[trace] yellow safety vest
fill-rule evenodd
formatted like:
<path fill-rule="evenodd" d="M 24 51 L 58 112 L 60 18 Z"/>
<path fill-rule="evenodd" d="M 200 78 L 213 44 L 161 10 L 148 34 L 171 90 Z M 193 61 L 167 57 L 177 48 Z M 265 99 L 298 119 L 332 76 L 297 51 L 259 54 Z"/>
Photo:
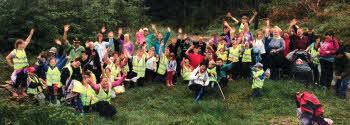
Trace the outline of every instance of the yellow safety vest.
<path fill-rule="evenodd" d="M 238 44 L 236 48 L 232 47 L 229 49 L 229 58 L 227 59 L 232 60 L 233 57 L 234 59 L 234 63 L 239 61 L 240 52 L 239 51 L 241 48 L 240 44 L 239 46 Z"/>
<path fill-rule="evenodd" d="M 243 54 L 242 62 L 252 62 L 251 51 L 252 50 L 250 47 L 249 49 L 245 49 L 244 53 Z"/>
<path fill-rule="evenodd" d="M 89 84 L 88 87 L 86 87 L 80 82 L 76 80 L 73 80 L 74 85 L 72 91 L 80 94 L 80 96 L 83 106 L 89 106 L 90 104 L 94 104 L 98 102 L 98 100 L 97 96 L 95 92 Z"/>
<path fill-rule="evenodd" d="M 144 77 L 145 75 L 146 64 L 145 60 L 145 56 L 142 56 L 141 59 L 138 60 L 137 58 L 139 58 L 135 56 L 134 58 L 133 56 L 133 62 L 132 60 L 133 66 L 133 72 L 137 73 L 137 77 Z"/>
<path fill-rule="evenodd" d="M 47 73 L 46 78 L 47 78 L 46 81 L 46 85 L 48 86 L 52 86 L 53 84 L 57 84 L 59 88 L 60 87 L 62 86 L 62 85 L 60 81 L 60 78 L 61 74 L 57 67 L 53 67 L 55 68 L 53 69 L 49 67 L 47 72 L 46 75 Z"/>
<path fill-rule="evenodd" d="M 102 85 L 100 85 L 100 87 L 98 95 L 97 95 L 99 100 L 102 101 L 106 101 L 110 103 L 111 97 L 112 88 L 112 84 L 111 83 L 107 83 L 109 84 L 108 93 L 107 93 L 102 89 Z"/>
<path fill-rule="evenodd" d="M 218 58 L 223 60 L 224 62 L 227 61 L 227 51 L 224 51 L 224 53 L 218 51 L 217 54 L 217 56 Z"/>
<path fill-rule="evenodd" d="M 106 67 L 110 68 L 111 72 L 111 76 L 113 77 L 118 76 L 118 75 L 120 72 L 121 71 L 119 66 L 115 67 L 117 66 L 113 63 L 110 64 Z"/>
<path fill-rule="evenodd" d="M 207 72 L 209 76 L 209 81 L 217 82 L 217 76 L 216 67 L 209 69 L 208 67 Z M 214 76 L 211 76 L 211 74 L 214 74 Z"/>
<path fill-rule="evenodd" d="M 40 86 L 36 87 L 38 88 L 27 88 L 27 93 L 29 94 L 33 94 L 34 95 L 38 94 L 39 93 L 37 92 L 42 93 L 43 88 Z M 38 84 L 43 85 L 43 84 L 37 76 L 30 76 L 31 82 Z"/>
<path fill-rule="evenodd" d="M 217 50 L 218 52 L 221 48 L 225 48 L 225 44 L 223 44 L 219 43 L 218 46 Z"/>
<path fill-rule="evenodd" d="M 262 88 L 264 83 L 264 79 L 256 78 L 257 79 L 253 79 L 252 89 L 258 88 Z M 262 70 L 258 70 L 260 71 L 253 71 L 253 75 L 254 77 L 258 77 L 264 74 L 264 71 Z"/>
<path fill-rule="evenodd" d="M 27 58 L 25 51 L 26 50 L 20 50 L 14 49 L 11 53 L 13 52 L 15 55 L 15 57 L 13 59 L 14 66 L 14 70 L 18 70 L 29 66 Z"/>
<path fill-rule="evenodd" d="M 183 66 L 183 68 L 181 74 L 183 78 L 183 80 L 190 80 L 190 76 L 192 72 L 192 69 L 186 66 Z"/>
<path fill-rule="evenodd" d="M 166 67 L 168 63 L 168 60 L 166 56 L 164 54 L 161 60 L 160 60 L 158 69 L 157 73 L 161 75 L 164 75 L 166 72 Z"/>
<path fill-rule="evenodd" d="M 125 63 L 127 64 L 122 67 L 122 71 L 124 71 L 129 72 L 130 70 L 129 71 L 129 67 L 128 63 Z M 126 59 L 122 60 L 125 61 L 125 60 Z"/>
<path fill-rule="evenodd" d="M 312 63 L 319 65 L 320 64 L 319 59 L 317 56 L 319 53 L 319 51 L 315 50 L 313 46 L 311 49 L 310 47 L 310 53 L 312 56 Z"/>

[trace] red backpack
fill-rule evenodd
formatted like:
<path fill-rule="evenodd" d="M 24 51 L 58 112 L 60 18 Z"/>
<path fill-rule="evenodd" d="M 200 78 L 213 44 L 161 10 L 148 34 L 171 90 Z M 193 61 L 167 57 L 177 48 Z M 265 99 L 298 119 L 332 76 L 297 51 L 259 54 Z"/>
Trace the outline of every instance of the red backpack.
<path fill-rule="evenodd" d="M 313 116 L 318 117 L 323 115 L 324 111 L 322 108 L 322 104 L 320 103 L 318 99 L 314 94 L 309 94 L 311 93 L 305 91 L 301 93 L 297 93 L 295 101 L 298 108 L 300 107 L 302 113 L 307 113 Z"/>

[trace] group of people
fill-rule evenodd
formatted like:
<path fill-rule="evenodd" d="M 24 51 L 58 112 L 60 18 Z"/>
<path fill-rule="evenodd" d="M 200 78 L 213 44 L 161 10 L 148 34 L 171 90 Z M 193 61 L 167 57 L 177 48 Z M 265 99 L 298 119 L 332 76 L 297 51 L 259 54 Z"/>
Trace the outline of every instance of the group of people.
<path fill-rule="evenodd" d="M 229 81 L 252 78 L 252 97 L 262 97 L 262 90 L 265 78 L 269 78 L 273 80 L 280 80 L 281 74 L 290 71 L 291 60 L 287 57 L 301 51 L 307 53 L 311 58 L 297 58 L 293 60 L 298 64 L 308 64 L 311 68 L 314 75 L 313 83 L 329 89 L 331 85 L 334 69 L 337 77 L 337 94 L 344 99 L 349 81 L 350 55 L 339 48 L 339 44 L 332 32 L 327 32 L 324 39 L 321 35 L 315 35 L 312 28 L 308 28 L 306 34 L 298 25 L 296 19 L 292 20 L 288 30 L 284 31 L 277 26 L 271 27 L 268 19 L 266 25 L 254 35 L 249 29 L 249 26 L 257 14 L 256 11 L 253 17 L 248 20 L 248 16 L 243 16 L 240 22 L 229 13 L 226 15 L 234 20 L 238 30 L 225 21 L 222 35 L 214 34 L 209 37 L 199 37 L 191 38 L 179 28 L 177 38 L 170 39 L 172 30 L 168 26 L 166 34 L 159 33 L 154 24 L 151 25 L 152 31 L 147 28 L 140 29 L 136 33 L 136 41 L 132 43 L 130 34 L 123 33 L 123 29 L 119 27 L 117 37 L 112 29 L 108 33 L 104 25 L 96 36 L 96 43 L 86 39 L 84 47 L 76 36 L 72 41 L 72 45 L 68 40 L 67 36 L 70 26 L 64 25 L 63 43 L 58 37 L 55 41 L 58 47 L 52 47 L 47 55 L 42 53 L 37 57 L 38 61 L 33 66 L 29 65 L 25 50 L 35 32 L 33 28 L 26 40 L 18 39 L 15 44 L 15 48 L 6 58 L 9 65 L 15 69 L 11 77 L 13 88 L 13 96 L 29 96 L 39 100 L 44 98 L 51 103 L 59 105 L 63 102 L 68 105 L 73 106 L 80 112 L 98 111 L 102 116 L 113 116 L 116 112 L 115 108 L 110 104 L 115 95 L 123 92 L 127 89 L 133 89 L 136 85 L 141 87 L 150 82 L 165 83 L 166 86 L 173 86 L 182 82 L 188 85 L 190 89 L 201 95 L 205 93 L 214 93 L 216 87 L 226 87 Z M 195 100 L 198 101 L 199 95 Z"/>

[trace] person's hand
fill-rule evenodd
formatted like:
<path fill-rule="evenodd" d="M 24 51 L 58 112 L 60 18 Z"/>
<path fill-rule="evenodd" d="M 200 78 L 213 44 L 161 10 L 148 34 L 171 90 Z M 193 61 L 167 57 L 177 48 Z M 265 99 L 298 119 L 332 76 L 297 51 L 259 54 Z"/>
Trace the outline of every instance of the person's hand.
<path fill-rule="evenodd" d="M 69 30 L 70 26 L 71 25 L 64 25 L 64 32 L 67 32 Z"/>
<path fill-rule="evenodd" d="M 172 75 L 175 75 L 175 72 L 172 72 Z"/>
<path fill-rule="evenodd" d="M 296 19 L 293 19 L 290 23 L 291 27 L 293 25 L 296 25 L 297 21 Z"/>
<path fill-rule="evenodd" d="M 228 25 L 227 21 L 223 21 L 223 25 L 227 26 Z"/>
<path fill-rule="evenodd" d="M 255 16 L 259 13 L 257 11 L 254 11 L 254 16 Z"/>
<path fill-rule="evenodd" d="M 325 50 L 326 54 L 330 54 L 330 51 L 326 51 Z"/>
<path fill-rule="evenodd" d="M 171 32 L 171 28 L 169 27 L 167 27 L 168 32 Z"/>
<path fill-rule="evenodd" d="M 342 76 L 336 76 L 336 78 L 340 80 L 341 78 L 342 80 Z"/>
<path fill-rule="evenodd" d="M 226 16 L 228 17 L 232 17 L 231 13 L 229 11 Z"/>
<path fill-rule="evenodd" d="M 165 45 L 164 44 L 163 40 L 160 45 L 161 46 Z"/>
<path fill-rule="evenodd" d="M 62 43 L 59 39 L 55 39 L 55 43 L 59 45 L 62 45 Z"/>
<path fill-rule="evenodd" d="M 233 62 L 235 62 L 235 58 L 234 57 L 230 60 Z"/>
<path fill-rule="evenodd" d="M 155 29 L 156 28 L 155 24 L 151 24 L 152 29 Z"/>
<path fill-rule="evenodd" d="M 182 28 L 179 28 L 178 31 L 179 34 L 183 33 L 182 32 Z"/>
<path fill-rule="evenodd" d="M 66 56 L 66 59 L 70 59 L 71 57 L 70 56 Z"/>
<path fill-rule="evenodd" d="M 119 27 L 118 30 L 118 34 L 122 34 L 123 30 L 122 27 Z"/>
<path fill-rule="evenodd" d="M 190 49 L 193 49 L 194 47 L 194 45 L 191 45 Z"/>
<path fill-rule="evenodd" d="M 123 72 L 123 76 L 127 76 L 127 71 L 125 69 Z"/>
<path fill-rule="evenodd" d="M 102 33 L 106 32 L 106 27 L 104 26 L 102 26 L 101 31 Z"/>
<path fill-rule="evenodd" d="M 30 34 L 33 35 L 35 31 L 35 29 L 31 29 Z"/>
<path fill-rule="evenodd" d="M 85 45 L 87 49 L 90 45 L 89 42 L 85 42 Z"/>

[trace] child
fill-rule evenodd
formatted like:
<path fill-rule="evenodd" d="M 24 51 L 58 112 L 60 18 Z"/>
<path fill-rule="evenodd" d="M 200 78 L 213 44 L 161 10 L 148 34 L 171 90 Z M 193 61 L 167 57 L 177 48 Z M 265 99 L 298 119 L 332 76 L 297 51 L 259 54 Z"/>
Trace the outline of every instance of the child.
<path fill-rule="evenodd" d="M 252 88 L 252 97 L 257 98 L 262 97 L 262 89 L 264 82 L 265 77 L 265 73 L 263 69 L 263 65 L 261 63 L 257 63 L 254 67 L 255 68 L 252 72 L 253 81 Z"/>
<path fill-rule="evenodd" d="M 28 70 L 30 82 L 28 87 L 27 92 L 29 95 L 29 97 L 34 98 L 37 100 L 38 100 L 42 103 L 44 98 L 45 98 L 44 94 L 43 93 L 43 87 L 41 86 L 45 85 L 42 83 L 44 83 L 42 79 L 38 77 L 35 73 L 35 68 L 33 67 L 28 67 Z"/>
<path fill-rule="evenodd" d="M 211 89 L 210 94 L 213 94 L 214 88 L 215 83 L 217 83 L 217 73 L 215 61 L 211 61 L 210 60 L 209 65 L 207 69 L 207 72 L 209 76 L 209 86 Z"/>
<path fill-rule="evenodd" d="M 176 62 L 175 54 L 173 53 L 171 53 L 169 57 L 169 61 L 167 65 L 167 79 L 166 84 L 167 82 L 167 86 L 174 86 L 173 83 L 173 76 L 175 75 L 177 63 Z"/>
<path fill-rule="evenodd" d="M 181 73 L 184 83 L 184 84 L 188 84 L 193 67 L 190 65 L 190 62 L 188 58 L 185 58 L 183 62 L 183 64 L 181 69 Z"/>
<path fill-rule="evenodd" d="M 11 76 L 11 81 L 14 89 L 13 93 L 12 93 L 14 97 L 16 97 L 18 96 L 17 92 L 18 94 L 20 91 L 23 96 L 27 96 L 27 95 L 24 90 L 26 89 L 27 85 L 25 84 L 26 82 L 21 83 L 23 84 L 18 85 L 16 81 L 17 74 L 23 71 L 24 68 L 29 66 L 26 54 L 25 49 L 27 46 L 29 44 L 34 32 L 34 29 L 31 29 L 30 34 L 25 41 L 21 39 L 18 39 L 15 44 L 15 48 L 6 58 L 8 65 L 14 68 L 14 71 Z M 11 61 L 12 58 L 13 64 Z"/>
<path fill-rule="evenodd" d="M 49 66 L 47 66 L 44 62 L 40 62 L 45 65 L 44 66 L 46 70 L 46 83 L 48 94 L 48 98 L 50 102 L 50 103 L 55 100 L 53 99 L 55 98 L 56 105 L 60 105 L 60 103 L 59 98 L 60 100 L 63 95 L 62 90 L 62 83 L 60 82 L 61 80 L 61 74 L 60 70 L 62 69 L 64 63 L 61 62 L 57 63 L 55 58 L 51 58 L 49 62 Z"/>
<path fill-rule="evenodd" d="M 216 52 L 217 56 L 218 59 L 222 59 L 224 63 L 225 64 L 226 64 L 227 58 L 227 53 L 229 52 L 225 51 L 225 48 L 220 48 L 219 51 Z"/>
<path fill-rule="evenodd" d="M 141 47 L 145 41 L 145 39 L 144 30 L 140 29 L 137 33 L 136 31 L 136 36 L 137 40 L 136 45 L 138 45 L 138 48 L 142 48 Z"/>
<path fill-rule="evenodd" d="M 166 67 L 169 61 L 168 62 L 168 57 L 170 53 L 169 49 L 170 48 L 166 47 L 165 52 L 164 54 L 163 51 L 160 51 L 163 49 L 159 49 L 160 56 L 159 57 L 159 65 L 156 71 L 158 74 L 158 76 L 161 82 L 167 81 L 165 80 L 166 78 L 165 74 L 166 72 Z M 160 47 L 165 46 L 165 43 L 163 42 L 162 41 L 160 46 L 162 46 Z"/>
<path fill-rule="evenodd" d="M 152 48 L 148 51 L 147 55 L 146 70 L 146 75 L 145 73 L 147 81 L 150 81 L 151 82 L 155 74 L 155 71 L 157 64 L 156 62 L 158 61 L 154 53 L 154 49 L 155 51 L 154 47 L 150 47 Z"/>
<path fill-rule="evenodd" d="M 237 38 L 237 40 L 233 42 L 232 43 L 232 47 L 230 47 L 229 52 L 229 57 L 227 57 L 231 60 L 232 64 L 231 76 L 230 74 L 231 81 L 233 79 L 238 79 L 238 77 L 240 69 L 240 57 L 242 50 L 241 44 L 238 43 L 241 41 L 241 38 Z"/>
<path fill-rule="evenodd" d="M 244 45 L 244 48 L 242 60 L 242 69 L 243 71 L 241 75 L 244 77 L 242 78 L 248 78 L 250 73 L 250 66 L 252 62 L 252 50 L 249 44 L 249 43 L 246 42 Z"/>

